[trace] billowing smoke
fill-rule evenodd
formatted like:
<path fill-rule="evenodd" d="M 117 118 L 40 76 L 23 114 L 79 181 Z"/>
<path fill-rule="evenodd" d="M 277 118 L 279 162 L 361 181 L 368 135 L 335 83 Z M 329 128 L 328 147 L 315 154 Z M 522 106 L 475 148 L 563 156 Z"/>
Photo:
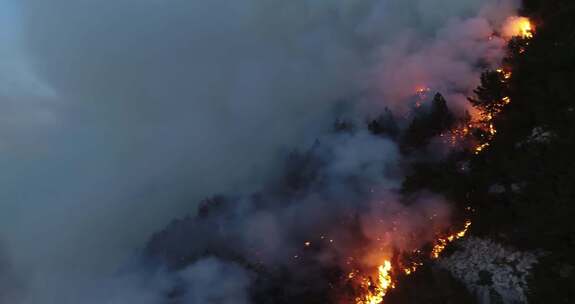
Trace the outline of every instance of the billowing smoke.
<path fill-rule="evenodd" d="M 38 0 L 0 1 L 7 17 L 1 34 L 0 93 L 3 110 L 0 114 L 1 186 L 0 238 L 8 256 L 0 264 L 13 279 L 0 278 L 1 291 L 9 289 L 10 303 L 156 303 L 167 296 L 191 303 L 249 303 L 261 267 L 288 267 L 301 257 L 307 240 L 312 243 L 306 264 L 337 265 L 353 251 L 359 234 L 366 243 L 384 242 L 397 251 L 417 248 L 431 238 L 429 226 L 448 226 L 449 211 L 442 199 L 429 194 L 404 199 L 397 191 L 403 177 L 402 158 L 397 142 L 361 131 L 332 133 L 333 121 L 346 118 L 358 125 L 390 108 L 402 124 L 414 104 L 429 100 L 440 91 L 457 114 L 465 112 L 467 98 L 485 67 L 495 67 L 504 55 L 505 41 L 494 35 L 517 8 L 516 0 L 460 0 L 280 1 L 244 0 L 182 1 L 131 0 L 109 1 Z M 191 217 L 172 224 L 144 247 L 148 238 L 172 219 L 187 214 Z M 164 265 L 145 276 L 142 264 Z M 313 267 L 301 267 L 301 276 L 313 279 Z M 110 274 L 126 263 L 132 265 L 110 280 Z M 357 254 L 363 265 L 371 262 L 371 254 Z M 199 206 L 198 201 L 216 194 L 223 194 Z M 391 230 L 397 234 L 382 237 Z"/>

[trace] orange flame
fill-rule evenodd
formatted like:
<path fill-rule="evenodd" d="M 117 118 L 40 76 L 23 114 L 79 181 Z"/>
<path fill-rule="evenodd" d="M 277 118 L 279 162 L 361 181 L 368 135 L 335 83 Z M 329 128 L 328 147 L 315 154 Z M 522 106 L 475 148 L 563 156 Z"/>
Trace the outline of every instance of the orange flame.
<path fill-rule="evenodd" d="M 524 38 L 526 39 L 533 38 L 535 28 L 532 22 L 526 17 L 509 17 L 503 27 L 503 34 L 505 38 L 518 37 Z"/>
<path fill-rule="evenodd" d="M 362 286 L 366 291 L 364 295 L 360 296 L 355 299 L 355 304 L 378 304 L 382 303 L 385 296 L 389 289 L 395 288 L 392 278 L 391 273 L 392 269 L 392 265 L 390 261 L 386 260 L 383 265 L 378 266 L 378 276 L 377 281 L 373 286 L 371 280 L 372 279 L 363 279 Z M 350 278 L 354 277 L 353 273 L 350 273 Z"/>
<path fill-rule="evenodd" d="M 347 277 L 348 279 L 358 283 L 359 296 L 355 297 L 354 304 L 382 304 L 386 295 L 390 290 L 395 288 L 395 282 L 393 270 L 394 268 L 390 260 L 385 260 L 377 269 L 377 278 L 374 282 L 369 276 L 362 276 L 360 270 L 356 270 L 349 273 Z M 439 238 L 435 243 L 431 252 L 431 258 L 435 259 L 439 258 L 441 254 L 449 243 L 462 238 L 466 235 L 471 225 L 471 221 L 467 221 L 463 229 L 448 236 Z M 410 275 L 416 272 L 423 262 L 411 262 L 409 266 L 401 265 L 401 262 L 398 262 L 399 273 L 406 275 Z M 422 250 L 414 250 L 414 254 L 421 254 Z"/>
<path fill-rule="evenodd" d="M 441 254 L 445 249 L 448 244 L 454 241 L 464 237 L 467 233 L 469 228 L 471 225 L 471 221 L 467 221 L 465 224 L 464 229 L 458 232 L 443 238 L 439 238 L 436 243 L 432 250 L 431 255 L 432 258 L 435 259 L 439 258 Z"/>

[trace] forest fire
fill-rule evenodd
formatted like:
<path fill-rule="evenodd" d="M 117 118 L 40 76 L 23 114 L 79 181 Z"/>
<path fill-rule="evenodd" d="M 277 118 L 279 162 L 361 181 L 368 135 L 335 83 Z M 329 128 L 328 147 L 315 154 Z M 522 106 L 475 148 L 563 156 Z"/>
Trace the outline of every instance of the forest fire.
<path fill-rule="evenodd" d="M 384 298 L 389 291 L 394 288 L 399 275 L 408 276 L 413 274 L 423 265 L 425 260 L 434 260 L 438 259 L 450 243 L 465 237 L 472 223 L 468 219 L 461 230 L 445 235 L 439 236 L 432 244 L 431 249 L 427 251 L 415 250 L 408 254 L 401 254 L 390 260 L 386 259 L 377 269 L 376 280 L 357 270 L 349 274 L 348 279 L 358 286 L 355 291 L 360 294 L 355 297 L 354 304 L 374 304 L 383 303 Z M 440 135 L 450 144 L 454 146 L 466 141 L 477 131 L 482 134 L 479 139 L 473 140 L 472 151 L 479 154 L 489 147 L 497 132 L 495 120 L 505 107 L 511 103 L 511 98 L 504 92 L 500 97 L 489 100 L 489 104 L 479 108 L 483 110 L 477 116 L 464 121 L 447 132 Z M 534 26 L 528 18 L 522 17 L 510 17 L 504 27 L 502 35 L 507 39 L 518 37 L 524 39 L 531 39 L 534 34 Z M 490 72 L 498 86 L 505 92 L 508 83 L 512 77 L 512 72 L 507 68 L 503 67 Z M 421 106 L 422 100 L 426 98 L 430 90 L 429 88 L 422 86 L 415 89 L 415 94 L 418 98 L 417 108 Z"/>
<path fill-rule="evenodd" d="M 365 276 L 358 270 L 353 271 L 348 274 L 348 281 L 356 286 L 355 291 L 357 294 L 353 300 L 355 304 L 378 304 L 383 303 L 385 297 L 388 292 L 396 287 L 397 276 L 402 275 L 408 276 L 416 272 L 419 267 L 423 265 L 422 258 L 426 253 L 422 250 L 417 249 L 407 255 L 398 256 L 392 260 L 385 260 L 377 269 L 376 280 L 369 276 Z M 439 258 L 441 254 L 450 243 L 464 237 L 467 233 L 471 225 L 471 221 L 466 221 L 462 230 L 440 237 L 435 241 L 427 259 L 434 260 Z M 414 262 L 406 262 L 401 260 L 403 259 L 410 260 L 418 260 Z"/>
<path fill-rule="evenodd" d="M 392 269 L 392 265 L 390 261 L 386 260 L 383 265 L 379 265 L 378 269 L 377 282 L 372 282 L 371 278 L 362 278 L 361 282 L 361 286 L 364 292 L 364 293 L 357 297 L 356 296 L 355 303 L 358 304 L 377 304 L 382 303 L 385 296 L 389 289 L 395 288 L 391 274 Z"/>
<path fill-rule="evenodd" d="M 3 162 L 8 165 L 1 176 L 10 185 L 0 192 L 7 204 L 0 248 L 0 304 L 51 300 L 55 303 L 224 303 L 378 304 L 495 302 L 500 303 L 561 303 L 573 277 L 570 215 L 575 205 L 567 204 L 575 193 L 569 186 L 575 175 L 575 118 L 572 81 L 575 27 L 570 25 L 573 9 L 568 0 L 500 0 L 230 1 L 175 1 L 169 5 L 158 1 L 102 1 L 98 5 L 74 0 L 43 1 L 7 0 L 2 36 L 6 45 L 3 101 L 9 111 L 1 114 Z"/>

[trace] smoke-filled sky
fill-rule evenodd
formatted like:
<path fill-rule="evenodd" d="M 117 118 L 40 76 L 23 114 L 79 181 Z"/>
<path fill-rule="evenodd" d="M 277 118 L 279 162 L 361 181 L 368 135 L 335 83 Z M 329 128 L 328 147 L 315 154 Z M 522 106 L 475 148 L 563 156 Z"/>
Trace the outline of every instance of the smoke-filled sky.
<path fill-rule="evenodd" d="M 456 112 L 464 112 L 466 97 L 478 83 L 482 68 L 496 66 L 503 56 L 504 41 L 498 38 L 488 39 L 518 7 L 516 0 L 235 0 L 125 0 L 107 1 L 85 0 L 0 0 L 0 301 L 10 299 L 11 303 L 81 303 L 70 286 L 84 286 L 113 271 L 142 248 L 149 236 L 174 218 L 193 212 L 199 200 L 217 193 L 247 194 L 260 188 L 276 173 L 284 156 L 294 149 L 307 149 L 327 132 L 336 118 L 362 119 L 375 116 L 388 107 L 400 116 L 406 113 L 417 89 L 442 92 Z M 239 303 L 248 278 L 242 270 L 210 259 L 196 263 L 181 276 L 198 290 L 221 274 L 213 269 L 225 268 L 236 280 L 228 287 L 231 298 L 222 303 Z M 387 156 L 373 155 L 372 151 L 339 147 L 342 157 L 330 170 L 337 173 L 355 170 L 367 159 L 395 163 L 397 151 L 391 143 L 371 143 L 365 136 L 348 141 L 366 149 L 381 147 Z M 117 303 L 142 303 L 137 293 Z M 208 303 L 201 297 L 186 299 L 187 303 Z M 391 187 L 397 181 L 383 181 Z M 347 144 L 334 140 L 335 146 Z"/>

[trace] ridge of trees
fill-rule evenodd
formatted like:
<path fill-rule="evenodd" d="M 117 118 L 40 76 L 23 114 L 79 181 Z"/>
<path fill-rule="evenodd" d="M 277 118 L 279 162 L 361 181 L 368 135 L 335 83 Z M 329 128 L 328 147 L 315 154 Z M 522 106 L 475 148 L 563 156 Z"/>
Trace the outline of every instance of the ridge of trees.
<path fill-rule="evenodd" d="M 482 153 L 476 154 L 471 151 L 458 152 L 443 161 L 414 164 L 402 187 L 406 193 L 424 188 L 441 193 L 465 207 L 470 206 L 477 211 L 474 216 L 473 234 L 493 238 L 503 243 L 525 250 L 542 250 L 545 254 L 534 270 L 531 280 L 529 295 L 530 303 L 575 303 L 575 262 L 575 225 L 571 224 L 575 212 L 575 138 L 575 2 L 568 0 L 525 0 L 525 12 L 537 24 L 537 34 L 531 39 L 514 38 L 509 44 L 508 55 L 503 64 L 514 73 L 508 79 L 499 71 L 486 71 L 481 78 L 481 84 L 470 98 L 472 105 L 485 114 L 494 116 L 490 122 L 497 131 L 492 137 L 490 144 Z M 502 107 L 498 101 L 508 97 L 512 102 Z M 478 141 L 482 140 L 477 133 L 472 132 Z"/>

